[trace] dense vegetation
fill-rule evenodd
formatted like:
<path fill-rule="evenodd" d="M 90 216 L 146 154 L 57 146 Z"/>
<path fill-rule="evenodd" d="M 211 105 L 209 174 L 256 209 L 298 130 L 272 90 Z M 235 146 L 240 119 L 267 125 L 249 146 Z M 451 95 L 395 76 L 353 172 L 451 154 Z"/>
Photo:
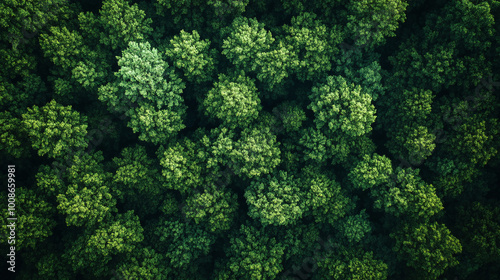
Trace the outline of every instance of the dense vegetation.
<path fill-rule="evenodd" d="M 5 0 L 0 3 L 0 160 L 5 171 L 8 164 L 16 164 L 16 279 L 402 279 L 500 279 L 500 194 L 499 190 L 500 146 L 500 0 L 218 0 L 78 1 L 56 0 Z M 9 252 L 7 225 L 5 221 L 0 236 L 2 254 Z M 1 218 L 7 222 L 7 188 L 1 188 Z M 7 182 L 6 170 L 0 180 Z"/>

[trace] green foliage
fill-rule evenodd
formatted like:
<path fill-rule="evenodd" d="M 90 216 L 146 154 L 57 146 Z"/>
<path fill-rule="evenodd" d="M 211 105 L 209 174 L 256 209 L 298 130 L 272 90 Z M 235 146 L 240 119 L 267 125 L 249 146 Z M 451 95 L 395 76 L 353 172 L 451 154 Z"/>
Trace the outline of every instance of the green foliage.
<path fill-rule="evenodd" d="M 260 221 L 264 226 L 269 225 L 285 225 L 294 224 L 297 220 L 301 218 L 306 209 L 305 203 L 299 202 L 304 195 L 299 182 L 293 175 L 289 175 L 284 171 L 279 171 L 277 174 L 269 175 L 260 178 L 251 182 L 250 186 L 245 191 L 245 197 L 249 207 L 249 216 Z"/>
<path fill-rule="evenodd" d="M 348 16 L 347 29 L 350 35 L 357 39 L 355 42 L 356 45 L 365 46 L 371 48 L 381 44 L 385 43 L 385 37 L 394 37 L 398 24 L 406 19 L 405 11 L 408 4 L 406 1 L 400 0 L 363 0 L 361 1 L 351 1 L 347 4 Z"/>
<path fill-rule="evenodd" d="M 217 166 L 208 169 L 208 162 L 211 158 L 208 147 L 204 146 L 202 142 L 194 142 L 187 138 L 185 138 L 172 145 L 165 148 L 161 146 L 157 153 L 160 163 L 163 168 L 161 172 L 166 182 L 166 187 L 171 189 L 180 191 L 182 193 L 186 193 L 190 192 L 194 189 L 209 183 L 213 174 L 217 172 Z"/>
<path fill-rule="evenodd" d="M 280 162 L 280 156 L 281 152 L 279 148 L 279 142 L 276 141 L 276 136 L 271 133 L 268 127 L 264 128 L 248 128 L 243 131 L 241 136 L 235 144 L 229 155 L 230 159 L 229 165 L 237 175 L 244 175 L 250 178 L 270 173 Z"/>
<path fill-rule="evenodd" d="M 371 103 L 371 97 L 362 91 L 361 87 L 353 84 L 348 84 L 344 78 L 340 76 L 330 76 L 325 80 L 327 81 L 312 88 L 310 98 L 312 103 L 307 107 L 315 112 L 315 122 L 318 130 L 325 126 L 329 133 L 334 133 L 338 131 L 349 136 L 360 136 L 371 131 L 371 125 L 375 120 L 375 108 Z"/>
<path fill-rule="evenodd" d="M 185 214 L 187 219 L 193 219 L 196 224 L 203 224 L 206 228 L 208 232 L 220 232 L 229 230 L 235 218 L 238 208 L 237 195 L 233 193 L 228 189 L 219 190 L 215 185 L 206 187 L 203 193 L 197 193 L 191 196 L 186 199 L 186 207 Z"/>
<path fill-rule="evenodd" d="M 170 265 L 175 268 L 184 268 L 200 256 L 208 254 L 211 246 L 215 241 L 214 237 L 205 231 L 194 226 L 176 221 L 165 221 L 160 223 L 155 232 L 158 237 L 159 245 L 165 253 L 165 256 L 170 259 Z"/>
<path fill-rule="evenodd" d="M 133 252 L 136 248 L 136 244 L 142 242 L 143 238 L 143 229 L 137 216 L 133 214 L 133 210 L 123 214 L 119 214 L 112 219 L 98 225 L 96 229 L 89 228 L 85 233 L 81 235 L 75 240 L 70 242 L 69 247 L 62 257 L 69 263 L 74 271 L 90 271 L 97 276 L 106 274 L 105 265 L 111 260 L 113 255 Z"/>
<path fill-rule="evenodd" d="M 45 240 L 53 234 L 53 230 L 56 225 L 56 221 L 54 219 L 55 207 L 47 202 L 45 198 L 38 195 L 33 190 L 23 187 L 17 186 L 14 193 L 8 192 L 9 199 L 14 194 L 15 196 L 15 207 L 11 208 L 14 215 L 10 216 L 11 211 L 7 211 L 7 202 L 2 209 L 3 214 L 2 217 L 6 222 L 2 224 L 1 228 L 2 236 L 0 240 L 3 244 L 10 244 L 18 250 L 28 249 L 33 250 L 37 245 Z M 7 218 L 17 218 L 14 221 L 14 228 L 8 226 L 12 221 L 8 221 Z M 11 234 L 12 229 L 15 231 L 15 239 L 7 239 Z"/>
<path fill-rule="evenodd" d="M 21 129 L 22 125 L 22 121 L 20 119 L 13 117 L 10 112 L 6 111 L 7 112 L 0 112 L 0 150 L 16 158 L 22 157 L 27 154 L 28 150 L 23 145 L 23 141 L 26 136 L 23 134 L 27 133 Z"/>
<path fill-rule="evenodd" d="M 366 210 L 362 210 L 360 214 L 356 215 L 349 216 L 341 222 L 341 229 L 343 236 L 345 236 L 349 242 L 359 242 L 369 233 L 370 233 L 372 229 L 369 222 L 368 218 L 369 218 L 365 211 Z"/>
<path fill-rule="evenodd" d="M 318 275 L 313 279 L 337 279 L 341 280 L 382 279 L 387 279 L 388 275 L 388 266 L 382 261 L 375 258 L 372 252 L 367 252 L 358 248 L 347 248 L 343 246 L 337 249 L 327 252 L 326 256 L 322 257 L 318 263 Z"/>
<path fill-rule="evenodd" d="M 456 226 L 458 232 L 457 235 L 463 245 L 464 252 L 474 255 L 472 256 L 479 261 L 484 263 L 497 261 L 500 257 L 500 209 L 499 207 L 477 202 L 474 203 L 458 209 L 458 215 L 463 218 L 458 220 Z"/>
<path fill-rule="evenodd" d="M 496 0 L 421 1 L 385 0 L 221 0 L 89 1 L 5 0 L 0 5 L 0 161 L 9 169 L 0 179 L 17 184 L 15 208 L 16 222 L 16 277 L 20 279 L 325 279 L 454 279 L 498 279 L 499 240 L 498 175 L 500 142 L 499 107 L 500 2 Z M 2 225 L 3 241 L 9 236 L 7 225 Z M 14 215 L 4 210 L 3 218 Z"/>
<path fill-rule="evenodd" d="M 145 12 L 139 9 L 137 4 L 130 5 L 127 0 L 104 0 L 99 12 L 98 25 L 103 29 L 99 34 L 99 42 L 114 49 L 125 49 L 129 44 L 129 42 L 138 42 L 145 41 L 151 34 L 153 30 L 151 27 L 152 21 L 150 18 L 145 18 Z"/>
<path fill-rule="evenodd" d="M 275 39 L 272 37 L 271 32 L 264 29 L 264 24 L 259 22 L 255 19 L 251 19 L 243 17 L 238 17 L 232 22 L 231 26 L 227 28 L 228 36 L 223 42 L 222 48 L 223 48 L 222 54 L 226 56 L 234 65 L 239 67 L 243 70 L 250 70 L 255 59 L 259 53 L 267 52 L 270 48 Z"/>
<path fill-rule="evenodd" d="M 162 60 L 161 56 L 157 49 L 151 47 L 149 43 L 140 43 L 130 42 L 129 46 L 118 59 L 119 71 L 115 73 L 118 80 L 114 83 L 110 83 L 99 88 L 99 98 L 114 110 L 125 110 L 125 114 L 131 118 L 128 124 L 135 133 L 139 133 L 139 139 L 157 144 L 167 140 L 186 126 L 182 123 L 186 108 L 180 95 L 185 87 L 184 83 L 177 77 L 173 71 L 168 69 L 168 64 Z"/>
<path fill-rule="evenodd" d="M 418 275 L 426 279 L 436 279 L 449 267 L 459 264 L 454 255 L 462 251 L 462 247 L 459 240 L 453 236 L 445 225 L 434 222 L 435 223 L 411 225 L 406 224 L 397 232 L 390 235 L 396 240 L 396 244 L 393 249 L 397 252 L 400 257 L 406 261 L 407 265 L 415 269 Z"/>
<path fill-rule="evenodd" d="M 340 184 L 336 182 L 333 175 L 323 172 L 316 167 L 310 165 L 302 169 L 302 183 L 306 188 L 307 203 L 311 212 L 308 212 L 314 216 L 314 220 L 318 223 L 328 223 L 335 227 L 339 219 L 345 216 L 348 211 L 352 208 L 352 202 L 350 198 L 346 196 L 342 189 Z"/>
<path fill-rule="evenodd" d="M 342 34 L 339 27 L 328 28 L 320 21 L 314 13 L 303 13 L 293 17 L 291 22 L 291 26 L 285 25 L 282 27 L 284 36 L 279 41 L 283 41 L 285 46 L 291 50 L 290 55 L 290 67 L 300 81 L 313 81 L 323 78 L 327 72 L 331 70 L 332 66 L 330 62 L 332 58 L 338 51 L 337 47 L 333 47 L 342 41 Z"/>
<path fill-rule="evenodd" d="M 234 78 L 221 74 L 219 77 L 219 82 L 214 83 L 214 87 L 209 91 L 203 102 L 206 109 L 205 114 L 211 118 L 221 120 L 223 124 L 231 128 L 248 126 L 252 121 L 256 119 L 261 109 L 260 100 L 253 80 L 245 76 L 244 71 L 241 74 Z"/>
<path fill-rule="evenodd" d="M 376 188 L 372 188 L 371 193 L 375 199 L 374 206 L 398 217 L 407 215 L 413 219 L 420 219 L 427 220 L 444 208 L 440 198 L 436 195 L 436 191 L 432 184 L 426 184 L 419 175 L 419 169 L 403 168 L 397 167 L 394 173 L 393 180 Z"/>
<path fill-rule="evenodd" d="M 125 278 L 126 279 L 156 279 L 167 276 L 171 273 L 171 269 L 164 265 L 164 257 L 153 249 L 149 248 L 141 248 L 141 249 L 134 251 L 132 256 L 127 256 L 127 258 L 121 262 L 117 267 L 115 277 L 117 278 L 111 278 L 117 280 Z"/>
<path fill-rule="evenodd" d="M 274 238 L 267 235 L 264 228 L 258 229 L 250 225 L 241 225 L 238 234 L 230 239 L 230 245 L 226 252 L 228 259 L 227 263 L 223 265 L 223 269 L 215 278 L 220 279 L 274 279 L 279 272 L 283 269 L 281 262 L 281 258 L 284 254 L 284 245 Z"/>
<path fill-rule="evenodd" d="M 172 64 L 183 72 L 187 81 L 194 82 L 205 82 L 211 80 L 215 70 L 216 58 L 217 53 L 215 49 L 210 49 L 210 41 L 207 39 L 201 41 L 200 36 L 196 30 L 193 30 L 191 34 L 181 30 L 180 35 L 176 36 L 170 40 L 170 44 L 166 51 L 166 55 L 172 63 Z"/>
<path fill-rule="evenodd" d="M 387 157 L 378 155 L 377 153 L 372 155 L 364 155 L 362 161 L 356 164 L 354 168 L 350 171 L 348 175 L 349 179 L 355 187 L 364 190 L 369 189 L 375 186 L 388 182 L 390 178 L 393 173 L 391 162 Z"/>
<path fill-rule="evenodd" d="M 53 100 L 42 107 L 34 106 L 28 109 L 26 113 L 22 115 L 22 124 L 25 127 L 30 138 L 32 147 L 37 150 L 40 156 L 45 155 L 52 158 L 62 157 L 70 151 L 86 148 L 88 145 L 85 138 L 87 131 L 86 117 L 81 115 L 70 106 L 62 106 Z"/>

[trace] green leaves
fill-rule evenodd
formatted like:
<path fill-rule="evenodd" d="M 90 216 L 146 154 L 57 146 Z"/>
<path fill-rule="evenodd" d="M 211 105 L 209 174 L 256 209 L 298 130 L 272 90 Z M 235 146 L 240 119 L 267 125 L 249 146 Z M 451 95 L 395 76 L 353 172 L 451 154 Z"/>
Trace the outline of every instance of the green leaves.
<path fill-rule="evenodd" d="M 248 126 L 251 122 L 257 118 L 258 114 L 261 109 L 260 100 L 253 80 L 245 76 L 243 72 L 235 78 L 220 74 L 219 77 L 219 82 L 214 83 L 214 88 L 209 91 L 203 103 L 206 108 L 205 114 L 215 119 L 220 119 L 228 128 L 244 127 Z"/>
<path fill-rule="evenodd" d="M 201 41 L 200 36 L 196 30 L 192 30 L 192 34 L 181 30 L 180 35 L 176 36 L 170 40 L 170 44 L 166 50 L 166 55 L 175 67 L 181 70 L 188 81 L 193 82 L 204 82 L 212 80 L 215 69 L 217 51 L 214 49 L 210 49 L 210 41 L 207 39 Z"/>
<path fill-rule="evenodd" d="M 396 244 L 393 250 L 397 252 L 400 257 L 406 261 L 407 265 L 415 269 L 418 275 L 427 279 L 437 279 L 448 267 L 452 267 L 459 264 L 454 255 L 462 251 L 462 247 L 458 239 L 452 235 L 445 225 L 435 222 L 430 224 L 424 224 L 410 225 L 406 224 L 396 233 L 391 234 L 391 237 L 396 239 Z"/>
<path fill-rule="evenodd" d="M 259 219 L 264 226 L 269 225 L 285 225 L 294 224 L 297 220 L 301 218 L 306 209 L 306 204 L 300 201 L 304 194 L 300 187 L 300 183 L 297 179 L 283 171 L 280 171 L 273 175 L 269 175 L 265 178 L 260 178 L 252 182 L 245 192 L 245 197 L 249 206 L 249 216 L 255 219 Z"/>
<path fill-rule="evenodd" d="M 223 48 L 222 54 L 226 56 L 234 65 L 240 67 L 240 69 L 247 70 L 252 68 L 253 61 L 257 56 L 257 54 L 268 51 L 275 39 L 272 37 L 271 32 L 264 29 L 264 24 L 259 22 L 255 19 L 251 19 L 243 17 L 237 17 L 233 22 L 231 26 L 226 29 L 229 35 L 223 42 L 222 48 Z"/>
<path fill-rule="evenodd" d="M 173 71 L 167 68 L 168 64 L 162 60 L 160 53 L 148 43 L 140 43 L 130 42 L 129 46 L 118 59 L 119 71 L 115 73 L 118 81 L 99 87 L 99 99 L 109 105 L 111 109 L 124 111 L 131 119 L 128 125 L 135 133 L 139 133 L 139 139 L 157 144 L 165 141 L 184 128 L 183 119 L 186 108 L 180 95 L 185 87 L 184 83 L 177 77 Z"/>
<path fill-rule="evenodd" d="M 279 148 L 279 142 L 276 142 L 276 136 L 271 133 L 268 127 L 264 128 L 248 128 L 243 131 L 240 139 L 234 144 L 234 148 L 229 155 L 230 161 L 229 165 L 237 175 L 244 175 L 250 178 L 270 173 L 281 161 L 280 156 L 281 152 Z"/>
<path fill-rule="evenodd" d="M 391 161 L 387 157 L 378 155 L 377 153 L 372 155 L 364 155 L 362 160 L 352 169 L 348 175 L 349 179 L 353 184 L 355 188 L 358 188 L 364 190 L 369 189 L 380 184 L 388 182 L 393 172 L 392 170 Z"/>
<path fill-rule="evenodd" d="M 164 221 L 159 225 L 155 231 L 155 235 L 157 235 L 161 246 L 165 248 L 166 255 L 170 260 L 170 264 L 172 267 L 185 269 L 187 265 L 192 262 L 200 256 L 208 254 L 210 247 L 215 241 L 213 236 L 202 230 L 197 227 L 178 222 Z"/>
<path fill-rule="evenodd" d="M 42 107 L 34 106 L 28 109 L 27 113 L 23 114 L 23 124 L 27 131 L 31 141 L 32 147 L 37 150 L 40 156 L 45 155 L 52 158 L 61 157 L 72 151 L 83 149 L 88 145 L 84 138 L 87 132 L 86 116 L 81 117 L 79 113 L 73 110 L 71 106 L 62 106 L 53 100 Z"/>
<path fill-rule="evenodd" d="M 375 108 L 371 103 L 371 97 L 362 91 L 360 86 L 349 85 L 342 76 L 329 76 L 326 80 L 326 82 L 313 87 L 310 97 L 312 103 L 307 107 L 315 112 L 315 122 L 318 129 L 325 127 L 331 133 L 339 132 L 350 136 L 360 136 L 371 131 L 371 125 L 375 120 Z"/>
<path fill-rule="evenodd" d="M 399 167 L 394 171 L 395 175 L 394 180 L 377 188 L 372 188 L 372 194 L 375 198 L 374 205 L 377 208 L 381 208 L 385 211 L 399 217 L 407 215 L 413 219 L 427 221 L 431 217 L 443 209 L 442 201 L 437 196 L 434 186 L 426 183 L 420 178 L 418 169 L 412 170 L 411 168 L 403 169 Z"/>

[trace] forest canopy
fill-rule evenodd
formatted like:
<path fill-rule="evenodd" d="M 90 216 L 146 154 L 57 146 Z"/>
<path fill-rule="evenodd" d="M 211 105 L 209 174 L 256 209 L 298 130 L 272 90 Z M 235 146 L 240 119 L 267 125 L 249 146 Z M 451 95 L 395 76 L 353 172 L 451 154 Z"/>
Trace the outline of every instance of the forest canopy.
<path fill-rule="evenodd" d="M 0 250 L 7 257 L 1 279 L 200 279 L 303 279 L 411 279 L 500 279 L 500 94 L 500 0 L 207 0 L 89 0 L 5 0 L 0 5 L 0 153 L 2 187 Z"/>

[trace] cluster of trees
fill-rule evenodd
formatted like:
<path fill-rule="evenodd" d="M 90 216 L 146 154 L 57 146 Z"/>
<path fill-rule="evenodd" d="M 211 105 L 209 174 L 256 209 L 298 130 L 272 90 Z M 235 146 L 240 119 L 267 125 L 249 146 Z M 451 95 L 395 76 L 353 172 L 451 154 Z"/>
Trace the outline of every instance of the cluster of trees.
<path fill-rule="evenodd" d="M 51 0 L 7 0 L 0 2 L 0 155 L 2 166 L 16 164 L 16 279 L 473 279 L 500 279 L 500 198 L 498 171 L 500 164 L 500 95 L 500 1 L 494 0 L 345 0 L 273 0 L 145 1 L 123 0 L 81 1 Z M 0 250 L 8 253 L 8 226 L 1 223 Z M 7 189 L 1 189 L 4 202 L 0 204 L 3 220 L 7 221 Z M 7 182 L 7 172 L 2 172 L 2 181 Z"/>

